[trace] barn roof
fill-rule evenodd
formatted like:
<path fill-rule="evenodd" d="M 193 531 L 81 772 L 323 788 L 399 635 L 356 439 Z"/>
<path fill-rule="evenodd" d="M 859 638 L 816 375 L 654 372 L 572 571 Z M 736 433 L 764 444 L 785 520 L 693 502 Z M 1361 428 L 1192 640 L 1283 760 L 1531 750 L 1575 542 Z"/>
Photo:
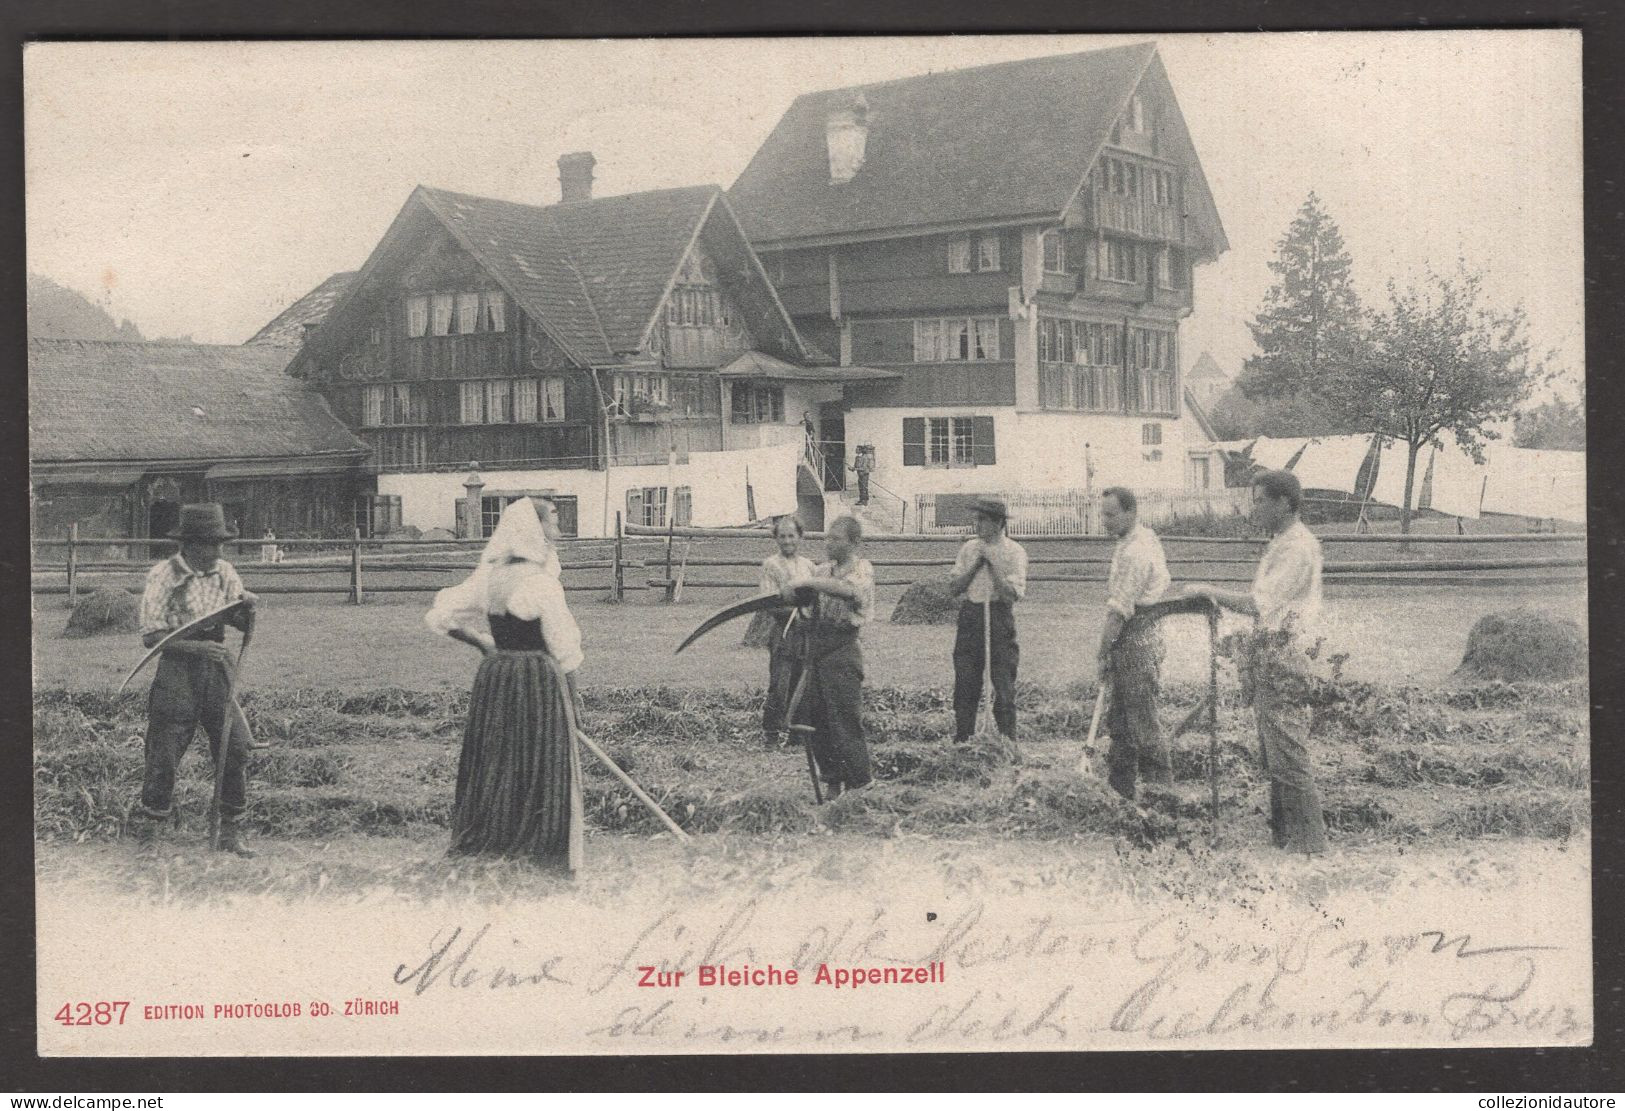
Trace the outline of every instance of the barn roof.
<path fill-rule="evenodd" d="M 284 310 L 246 342 L 257 345 L 271 345 L 297 348 L 303 343 L 306 325 L 319 325 L 353 283 L 358 271 L 348 271 L 333 274 Z"/>
<path fill-rule="evenodd" d="M 1038 219 L 1060 219 L 1135 91 L 1149 75 L 1172 104 L 1174 100 L 1154 44 L 1146 43 L 948 71 L 880 83 L 803 94 L 792 104 L 729 192 L 750 237 L 759 245 L 780 246 L 908 228 L 959 226 Z M 870 124 L 862 167 L 850 182 L 830 182 L 825 125 L 831 111 L 852 105 L 861 95 Z M 1188 200 L 1194 221 L 1206 227 L 1206 246 L 1215 254 L 1228 247 L 1192 145 L 1176 107 L 1169 120 L 1171 153 L 1192 167 Z"/>
<path fill-rule="evenodd" d="M 151 460 L 229 460 L 364 453 L 368 449 L 331 412 L 317 392 L 283 373 L 292 351 L 279 347 L 36 339 L 29 342 L 29 411 L 31 460 L 39 462 Z"/>

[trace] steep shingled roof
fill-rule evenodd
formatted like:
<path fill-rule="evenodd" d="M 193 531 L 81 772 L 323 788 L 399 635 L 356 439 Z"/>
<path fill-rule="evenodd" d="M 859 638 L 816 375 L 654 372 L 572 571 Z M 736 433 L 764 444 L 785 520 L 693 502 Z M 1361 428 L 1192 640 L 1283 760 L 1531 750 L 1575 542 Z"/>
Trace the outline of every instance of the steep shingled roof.
<path fill-rule="evenodd" d="M 285 309 L 247 341 L 248 344 L 281 346 L 297 348 L 303 343 L 306 324 L 319 325 L 354 282 L 358 271 L 334 273 Z"/>
<path fill-rule="evenodd" d="M 30 452 L 35 462 L 150 460 L 223 460 L 361 453 L 368 449 L 328 409 L 318 393 L 283 373 L 292 351 L 269 345 L 240 346 L 35 339 L 28 347 Z"/>
<path fill-rule="evenodd" d="M 1149 73 L 1166 82 L 1154 43 L 1002 63 L 802 95 L 795 100 L 728 194 L 754 243 L 764 244 L 928 226 L 1059 216 L 1070 201 L 1136 88 Z M 831 110 L 852 104 L 860 93 L 868 108 L 869 127 L 864 162 L 851 182 L 830 182 L 825 125 Z M 1213 223 L 1216 250 L 1227 247 L 1205 181 L 1192 173 L 1190 200 L 1193 214 Z M 1169 140 L 1194 162 L 1188 134 L 1179 120 L 1171 120 Z"/>
<path fill-rule="evenodd" d="M 503 285 L 520 307 L 582 365 L 613 363 L 621 354 L 638 350 L 686 250 L 713 211 L 722 211 L 730 223 L 736 220 L 719 186 L 710 185 L 658 190 L 540 207 L 418 186 L 351 289 L 358 290 L 392 238 L 421 203 L 485 269 Z M 742 230 L 738 242 L 748 251 Z"/>

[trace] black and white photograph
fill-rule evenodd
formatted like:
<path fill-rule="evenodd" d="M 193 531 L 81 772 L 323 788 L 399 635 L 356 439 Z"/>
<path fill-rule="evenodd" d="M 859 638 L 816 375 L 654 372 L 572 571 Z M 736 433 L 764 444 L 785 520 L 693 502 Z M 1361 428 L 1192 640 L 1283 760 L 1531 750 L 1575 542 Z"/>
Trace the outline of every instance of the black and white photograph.
<path fill-rule="evenodd" d="M 1488 31 L 445 41 L 51 41 L 25 48 L 24 87 L 38 1053 L 46 1057 L 750 1054 L 1590 1046 L 1594 1030 L 1580 32 Z"/>

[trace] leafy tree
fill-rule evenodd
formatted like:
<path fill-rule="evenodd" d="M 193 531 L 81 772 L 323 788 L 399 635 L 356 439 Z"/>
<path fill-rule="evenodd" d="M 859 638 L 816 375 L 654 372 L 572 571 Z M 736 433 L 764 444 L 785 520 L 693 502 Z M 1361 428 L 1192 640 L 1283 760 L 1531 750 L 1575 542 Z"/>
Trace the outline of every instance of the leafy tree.
<path fill-rule="evenodd" d="M 1313 191 L 1277 245 L 1275 258 L 1268 264 L 1276 279 L 1266 294 L 1261 309 L 1249 328 L 1260 353 L 1245 363 L 1238 383 L 1249 399 L 1315 397 L 1323 383 L 1360 359 L 1362 311 L 1352 283 L 1352 262 L 1338 228 Z"/>
<path fill-rule="evenodd" d="M 1218 396 L 1207 411 L 1217 437 L 1222 440 L 1246 439 L 1259 436 L 1276 437 L 1328 435 L 1336 430 L 1328 418 L 1325 406 L 1306 396 L 1249 399 L 1238 386 L 1231 386 Z"/>
<path fill-rule="evenodd" d="M 1514 444 L 1519 448 L 1585 451 L 1586 446 L 1586 426 L 1583 406 L 1578 401 L 1558 397 L 1520 413 L 1516 419 Z"/>
<path fill-rule="evenodd" d="M 1532 360 L 1521 306 L 1506 313 L 1484 303 L 1481 276 L 1463 268 L 1452 278 L 1429 273 L 1422 284 L 1402 290 L 1389 282 L 1387 309 L 1372 316 L 1362 359 L 1346 373 L 1328 376 L 1319 391 L 1345 428 L 1381 434 L 1407 446 L 1407 466 L 1400 530 L 1409 532 L 1418 453 L 1447 431 L 1476 461 L 1483 461 L 1483 442 L 1499 435 L 1484 426 L 1510 417 L 1526 398 L 1545 363 Z"/>

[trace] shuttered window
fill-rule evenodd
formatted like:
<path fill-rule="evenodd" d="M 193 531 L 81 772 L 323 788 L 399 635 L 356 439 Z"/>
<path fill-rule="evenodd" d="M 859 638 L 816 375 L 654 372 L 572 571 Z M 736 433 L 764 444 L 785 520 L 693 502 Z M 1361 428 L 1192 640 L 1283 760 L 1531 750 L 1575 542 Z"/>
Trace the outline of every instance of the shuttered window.
<path fill-rule="evenodd" d="M 925 462 L 925 422 L 923 418 L 903 418 L 903 466 L 922 466 Z"/>

